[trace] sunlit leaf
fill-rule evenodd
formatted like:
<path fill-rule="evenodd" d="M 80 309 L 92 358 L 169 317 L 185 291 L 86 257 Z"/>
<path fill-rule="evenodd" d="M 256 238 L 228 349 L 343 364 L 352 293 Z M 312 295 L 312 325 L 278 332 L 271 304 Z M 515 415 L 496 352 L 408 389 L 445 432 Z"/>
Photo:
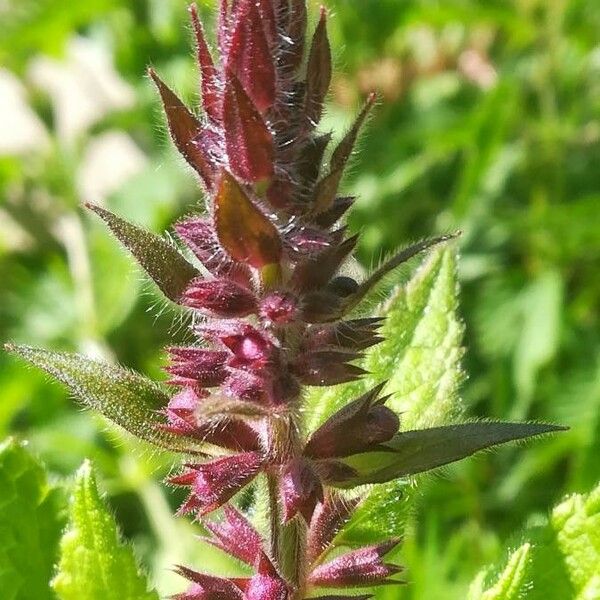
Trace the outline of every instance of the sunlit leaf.
<path fill-rule="evenodd" d="M 215 201 L 215 216 L 217 235 L 224 248 L 233 259 L 258 268 L 279 262 L 282 248 L 279 233 L 271 221 L 253 204 L 239 184 L 229 173 L 223 171 L 220 186 Z"/>
<path fill-rule="evenodd" d="M 140 572 L 131 548 L 122 542 L 113 517 L 99 496 L 94 475 L 90 464 L 86 462 L 80 469 L 77 475 L 73 491 L 69 513 L 69 524 L 60 544 L 61 556 L 56 575 L 51 583 L 60 600 L 153 600 L 158 600 L 157 593 L 148 590 L 149 584 Z"/>
<path fill-rule="evenodd" d="M 155 234 L 140 228 L 128 222 L 107 210 L 95 205 L 88 205 L 88 208 L 102 218 L 116 237 L 133 255 L 151 278 L 165 295 L 176 303 L 191 280 L 198 276 L 198 272 L 179 252 L 173 245 Z"/>
<path fill-rule="evenodd" d="M 83 356 L 56 352 L 24 346 L 10 345 L 6 348 L 31 364 L 42 369 L 66 385 L 75 396 L 89 408 L 99 411 L 106 417 L 134 435 L 150 443 L 172 450 L 183 450 L 190 449 L 190 442 L 186 444 L 185 439 L 169 434 L 160 428 L 166 421 L 160 411 L 167 406 L 169 398 L 156 384 L 136 373 L 118 366 L 93 360 Z"/>
<path fill-rule="evenodd" d="M 526 530 L 521 536 L 528 541 L 509 555 L 507 565 L 498 577 L 491 579 L 487 569 L 477 577 L 470 590 L 469 600 L 516 600 L 522 598 L 536 600 L 569 598 L 584 600 L 600 597 L 600 485 L 587 495 L 576 494 L 566 499 L 555 507 L 546 523 Z"/>
<path fill-rule="evenodd" d="M 371 455 L 359 455 L 344 461 L 357 470 L 359 474 L 348 483 L 353 486 L 378 483 L 385 483 L 394 479 L 427 471 L 462 459 L 484 449 L 501 444 L 566 429 L 562 427 L 548 424 L 491 422 L 475 422 L 411 431 L 401 432 L 383 446 L 391 451 L 387 453 L 375 453 Z M 340 487 L 345 487 L 349 484 L 341 482 Z"/>
<path fill-rule="evenodd" d="M 40 600 L 51 600 L 54 596 L 49 584 L 58 553 L 58 544 L 63 526 L 66 501 L 61 490 L 51 486 L 42 467 L 27 450 L 24 446 L 10 439 L 0 444 L 0 557 L 0 587 L 3 600 L 25 600 L 29 598 Z"/>

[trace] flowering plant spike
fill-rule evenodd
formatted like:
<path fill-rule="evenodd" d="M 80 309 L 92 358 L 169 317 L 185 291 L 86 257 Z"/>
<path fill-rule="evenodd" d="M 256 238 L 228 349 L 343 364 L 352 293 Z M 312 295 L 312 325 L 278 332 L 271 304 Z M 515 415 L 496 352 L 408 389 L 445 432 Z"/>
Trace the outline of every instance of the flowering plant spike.
<path fill-rule="evenodd" d="M 18 346 L 11 349 L 67 384 L 81 400 L 148 442 L 184 455 L 182 468 L 168 480 L 188 492 L 179 512 L 200 519 L 208 531 L 206 541 L 253 568 L 246 578 L 226 578 L 181 566 L 176 569 L 191 584 L 178 600 L 280 600 L 369 598 L 373 586 L 402 584 L 401 568 L 389 555 L 400 542 L 397 537 L 332 553 L 336 536 L 361 501 L 356 494 L 346 498 L 346 490 L 432 469 L 500 443 L 558 430 L 554 425 L 475 422 L 412 432 L 401 432 L 401 417 L 386 405 L 385 381 L 349 403 L 310 433 L 301 424 L 304 386 L 329 386 L 356 381 L 366 373 L 358 364 L 365 350 L 380 343 L 382 318 L 355 317 L 351 312 L 382 279 L 403 262 L 456 236 L 448 235 L 426 240 L 402 250 L 361 282 L 340 273 L 357 242 L 339 222 L 355 199 L 338 195 L 338 187 L 362 126 L 377 99 L 370 94 L 352 127 L 328 153 L 332 135 L 318 130 L 333 70 L 327 27 L 328 11 L 323 7 L 312 36 L 308 36 L 306 0 L 220 0 L 218 56 L 209 49 L 195 6 L 190 8 L 201 78 L 202 115 L 196 116 L 151 68 L 148 73 L 159 91 L 173 143 L 198 176 L 207 200 L 206 211 L 188 216 L 173 226 L 185 252 L 166 240 L 122 220 L 102 207 L 90 206 L 135 257 L 167 298 L 193 313 L 195 345 L 168 348 L 170 393 L 128 371 L 76 357 Z M 260 533 L 231 502 L 242 487 L 262 481 L 268 491 L 270 528 Z"/>

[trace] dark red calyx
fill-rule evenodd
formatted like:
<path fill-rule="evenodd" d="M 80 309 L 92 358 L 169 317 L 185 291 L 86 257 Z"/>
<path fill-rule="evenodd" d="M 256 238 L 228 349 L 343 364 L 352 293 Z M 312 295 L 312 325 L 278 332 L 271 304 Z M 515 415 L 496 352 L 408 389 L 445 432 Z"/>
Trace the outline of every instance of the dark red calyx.
<path fill-rule="evenodd" d="M 205 268 L 215 277 L 225 276 L 239 284 L 250 289 L 252 285 L 251 275 L 247 266 L 241 263 L 233 261 L 223 250 L 216 237 L 213 224 L 208 218 L 200 217 L 192 217 L 179 222 L 174 227 L 178 236 L 195 255 Z"/>
<path fill-rule="evenodd" d="M 223 518 L 217 521 L 207 520 L 202 522 L 212 535 L 210 538 L 205 538 L 208 542 L 252 567 L 256 565 L 262 551 L 262 539 L 256 530 L 241 513 L 230 505 L 226 505 L 223 510 Z"/>
<path fill-rule="evenodd" d="M 262 466 L 263 458 L 259 452 L 247 452 L 241 454 L 220 458 L 210 462 L 199 464 L 188 464 L 186 470 L 182 473 L 169 479 L 169 483 L 180 486 L 191 487 L 191 494 L 180 509 L 180 514 L 191 512 L 197 512 L 201 515 L 214 511 L 230 499 L 256 476 Z"/>
<path fill-rule="evenodd" d="M 346 499 L 336 492 L 330 491 L 323 502 L 319 503 L 316 507 L 311 520 L 309 528 L 307 542 L 308 560 L 311 564 L 326 551 L 329 550 L 337 534 L 346 523 L 360 502 L 360 498 Z"/>
<path fill-rule="evenodd" d="M 397 538 L 384 543 L 359 549 L 339 556 L 324 564 L 317 566 L 308 577 L 311 584 L 326 587 L 365 587 L 393 583 L 403 583 L 398 581 L 390 580 L 389 577 L 400 572 L 402 568 L 393 564 L 384 562 L 383 557 L 401 542 Z"/>
<path fill-rule="evenodd" d="M 204 348 L 188 347 L 173 347 L 168 349 L 170 357 L 170 365 L 165 369 L 171 376 L 169 384 L 196 387 L 214 387 L 220 385 L 224 380 L 227 374 L 225 364 L 228 356 L 226 352 L 210 350 Z"/>
<path fill-rule="evenodd" d="M 355 381 L 366 373 L 364 369 L 348 363 L 361 357 L 360 353 L 337 350 L 322 350 L 308 353 L 299 357 L 294 365 L 294 372 L 305 385 L 326 386 Z"/>
<path fill-rule="evenodd" d="M 254 294 L 247 288 L 240 285 L 229 279 L 223 278 L 208 280 L 198 278 L 193 280 L 183 295 L 182 303 L 191 308 L 202 310 L 223 318 L 243 317 L 256 312 L 257 308 L 257 302 Z"/>
<path fill-rule="evenodd" d="M 383 405 L 387 398 L 378 398 L 384 383 L 341 409 L 333 415 L 312 435 L 305 448 L 305 454 L 313 458 L 336 458 L 349 456 L 378 449 L 380 445 L 390 440 L 398 431 L 400 423 L 399 418 L 393 411 Z"/>
<path fill-rule="evenodd" d="M 183 566 L 179 566 L 176 570 L 178 574 L 193 582 L 193 583 L 187 591 L 183 593 L 172 596 L 172 600 L 243 600 L 243 594 L 240 588 L 231 580 L 199 573 Z"/>
<path fill-rule="evenodd" d="M 280 493 L 284 510 L 284 521 L 288 522 L 299 513 L 309 524 L 317 503 L 323 500 L 323 489 L 319 477 L 310 462 L 302 458 L 288 462 L 283 466 L 280 481 Z"/>

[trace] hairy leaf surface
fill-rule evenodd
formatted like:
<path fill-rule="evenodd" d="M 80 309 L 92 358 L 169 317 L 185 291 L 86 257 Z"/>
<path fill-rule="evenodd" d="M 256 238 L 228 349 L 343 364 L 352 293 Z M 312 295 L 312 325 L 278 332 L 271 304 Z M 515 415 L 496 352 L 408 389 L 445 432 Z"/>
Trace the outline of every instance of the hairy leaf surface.
<path fill-rule="evenodd" d="M 167 406 L 169 399 L 159 386 L 139 374 L 116 365 L 100 362 L 80 355 L 56 352 L 25 346 L 8 346 L 9 350 L 14 352 L 33 365 L 42 369 L 66 385 L 75 396 L 88 407 L 97 410 L 109 419 L 134 435 L 146 441 L 170 450 L 190 450 L 190 445 L 185 439 L 165 432 L 159 427 L 166 422 L 160 411 Z"/>
<path fill-rule="evenodd" d="M 469 600 L 516 600 L 524 597 L 530 600 L 567 599 L 585 600 L 600 597 L 600 485 L 587 495 L 576 494 L 569 497 L 555 507 L 546 523 L 526 530 L 522 537 L 527 540 L 522 546 L 509 554 L 507 565 L 495 578 L 491 577 L 489 568 L 479 574 L 471 586 Z"/>
<path fill-rule="evenodd" d="M 69 512 L 69 525 L 61 541 L 61 556 L 57 574 L 51 583 L 60 600 L 158 600 L 157 593 L 148 591 L 146 579 L 139 571 L 132 549 L 121 541 L 114 519 L 99 496 L 94 475 L 90 463 L 84 463 L 77 475 Z"/>
<path fill-rule="evenodd" d="M 64 524 L 65 500 L 61 489 L 51 487 L 42 467 L 23 445 L 9 439 L 0 445 L 0 587 L 2 600 L 25 600 L 30 599 L 43 600 L 55 598 L 49 583 L 56 560 L 60 534 Z"/>

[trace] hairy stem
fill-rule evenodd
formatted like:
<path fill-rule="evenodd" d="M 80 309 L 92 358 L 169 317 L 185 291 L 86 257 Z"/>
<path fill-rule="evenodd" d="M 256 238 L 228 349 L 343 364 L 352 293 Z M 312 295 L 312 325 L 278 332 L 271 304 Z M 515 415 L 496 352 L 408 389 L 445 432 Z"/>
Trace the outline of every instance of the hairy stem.
<path fill-rule="evenodd" d="M 279 495 L 280 487 L 280 477 L 279 468 L 275 467 L 267 473 L 269 504 L 269 514 L 271 553 L 284 577 L 291 583 L 295 591 L 293 599 L 301 599 L 304 595 L 304 591 L 307 568 L 306 561 L 306 550 L 307 524 L 299 514 L 286 524 L 284 522 Z M 292 417 L 281 419 L 277 419 L 272 423 L 275 451 L 281 459 L 293 460 L 302 456 L 302 446 L 297 425 Z"/>

